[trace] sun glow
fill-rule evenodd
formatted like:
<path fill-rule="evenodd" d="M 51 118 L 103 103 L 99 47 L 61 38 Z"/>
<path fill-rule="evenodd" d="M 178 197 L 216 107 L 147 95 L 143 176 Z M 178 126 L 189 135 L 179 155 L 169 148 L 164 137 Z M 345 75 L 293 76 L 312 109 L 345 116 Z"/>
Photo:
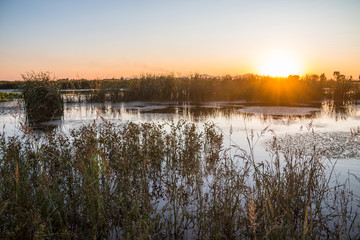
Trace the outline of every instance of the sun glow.
<path fill-rule="evenodd" d="M 260 64 L 259 74 L 263 75 L 267 75 L 275 77 L 286 77 L 290 75 L 299 75 L 301 70 L 300 64 L 296 60 L 295 58 L 288 54 L 276 52 L 271 54 L 267 55 L 262 62 L 261 66 Z"/>

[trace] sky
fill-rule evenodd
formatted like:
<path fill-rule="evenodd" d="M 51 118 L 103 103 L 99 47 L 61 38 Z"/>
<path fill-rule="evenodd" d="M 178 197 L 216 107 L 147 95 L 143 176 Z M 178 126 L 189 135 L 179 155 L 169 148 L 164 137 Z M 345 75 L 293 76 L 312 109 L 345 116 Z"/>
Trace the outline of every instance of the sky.
<path fill-rule="evenodd" d="M 269 75 L 280 73 L 281 69 L 288 70 L 283 74 L 319 74 L 324 73 L 331 78 L 333 71 L 339 71 L 347 76 L 351 75 L 357 79 L 360 74 L 360 0 L 247 0 L 141 0 L 118 1 L 112 0 L 58 0 L 0 0 L 0 80 L 14 80 L 21 79 L 21 74 L 31 71 L 47 71 L 52 73 L 58 78 L 81 78 L 94 79 L 132 77 L 144 74 L 164 74 L 187 75 L 196 73 L 214 75 L 237 75 L 249 73 Z"/>

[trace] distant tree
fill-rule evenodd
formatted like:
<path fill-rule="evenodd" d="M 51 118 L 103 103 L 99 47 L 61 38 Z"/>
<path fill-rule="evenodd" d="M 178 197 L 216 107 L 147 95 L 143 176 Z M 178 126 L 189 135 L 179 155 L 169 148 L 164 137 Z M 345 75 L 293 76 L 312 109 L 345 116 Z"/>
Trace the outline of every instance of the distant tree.
<path fill-rule="evenodd" d="M 320 76 L 319 80 L 322 81 L 323 81 L 327 80 L 325 75 L 323 72 Z"/>
<path fill-rule="evenodd" d="M 351 96 L 351 91 L 354 87 L 354 85 L 351 79 L 352 78 L 346 79 L 345 75 L 342 74 L 341 75 L 339 71 L 335 71 L 333 75 L 335 78 L 335 82 L 334 82 L 332 87 L 333 89 L 333 98 L 335 101 L 342 102 L 340 101 L 348 100 Z"/>

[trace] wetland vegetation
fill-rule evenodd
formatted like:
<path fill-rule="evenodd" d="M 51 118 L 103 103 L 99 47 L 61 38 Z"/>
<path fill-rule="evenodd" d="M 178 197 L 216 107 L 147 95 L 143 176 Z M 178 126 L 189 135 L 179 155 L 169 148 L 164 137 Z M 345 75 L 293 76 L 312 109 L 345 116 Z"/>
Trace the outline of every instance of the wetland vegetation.
<path fill-rule="evenodd" d="M 13 101 L 13 100 L 22 98 L 22 94 L 21 93 L 7 92 L 0 92 L 0 102 L 9 101 Z"/>
<path fill-rule="evenodd" d="M 195 75 L 183 77 L 176 77 L 173 75 L 145 75 L 138 78 L 128 79 L 110 79 L 98 81 L 76 80 L 59 80 L 61 87 L 65 89 L 89 88 L 93 89 L 91 100 L 99 102 L 109 101 L 113 102 L 126 101 L 228 101 L 240 100 L 257 101 L 266 104 L 276 105 L 289 104 L 294 104 L 309 101 L 330 100 L 334 100 L 338 102 L 355 100 L 360 97 L 359 83 L 351 79 L 339 74 L 334 74 L 334 79 L 328 79 L 323 75 L 307 75 L 300 77 L 296 75 L 285 77 L 276 77 L 262 76 L 250 74 L 232 77 L 233 76 L 213 77 L 195 74 Z"/>
<path fill-rule="evenodd" d="M 360 85 L 359 81 L 354 81 L 351 76 L 347 78 L 338 72 L 334 72 L 334 77 L 329 79 L 323 74 L 319 75 L 313 74 L 301 76 L 293 75 L 286 77 L 274 77 L 249 74 L 238 76 L 229 76 L 215 77 L 197 74 L 186 76 L 164 75 L 145 75 L 128 79 L 113 79 L 93 80 L 79 79 L 81 80 L 69 79 L 60 79 L 56 81 L 49 81 L 57 84 L 59 89 L 75 90 L 84 89 L 88 89 L 86 98 L 68 98 L 67 101 L 79 101 L 84 100 L 94 102 L 103 102 L 108 101 L 112 102 L 131 101 L 228 101 L 240 100 L 256 101 L 266 105 L 277 105 L 302 103 L 308 101 L 333 100 L 337 102 L 342 102 L 353 101 L 360 98 Z M 30 73 L 31 76 L 23 76 L 26 83 L 29 78 L 41 78 L 50 79 L 50 73 L 39 73 L 41 74 Z M 11 85 L 7 82 L 0 83 L 0 88 L 22 86 L 24 82 L 20 81 L 15 84 Z"/>
<path fill-rule="evenodd" d="M 241 141 L 247 142 L 246 150 L 234 136 L 234 130 L 231 125 L 228 133 L 212 122 L 201 124 L 182 120 L 159 122 L 108 121 L 98 111 L 91 124 L 82 124 L 65 132 L 54 130 L 38 134 L 31 124 L 20 123 L 21 134 L 8 135 L 3 131 L 0 135 L 0 236 L 5 239 L 205 239 L 354 239 L 360 238 L 359 197 L 350 182 L 354 180 L 360 184 L 357 174 L 341 179 L 335 174 L 337 159 L 349 156 L 358 160 L 359 153 L 355 151 L 360 141 L 360 128 L 338 135 L 315 134 L 310 121 L 306 134 L 280 137 L 267 126 L 257 133 L 249 128 Z M 311 75 L 303 77 L 274 78 L 252 75 L 237 77 L 210 78 L 196 75 L 188 77 L 160 76 L 144 76 L 140 78 L 96 81 L 60 80 L 54 81 L 48 73 L 30 73 L 23 76 L 25 81 L 21 82 L 26 118 L 46 122 L 62 115 L 66 105 L 76 101 L 107 103 L 123 101 L 144 100 L 200 103 L 206 100 L 246 100 L 258 103 L 251 108 L 253 112 L 261 111 L 261 105 L 300 105 L 307 101 L 327 99 L 333 102 L 328 107 L 356 100 L 359 95 L 358 83 L 336 74 L 334 79 L 327 80 L 324 76 Z M 266 145 L 266 156 L 257 157 L 256 146 L 265 134 L 272 134 Z M 60 94 L 60 89 L 86 89 L 88 85 L 90 91 L 82 91 L 82 95 Z M 239 109 L 230 107 L 222 113 L 231 118 Z M 155 114 L 166 110 L 153 107 L 147 110 Z M 197 111 L 186 104 L 180 111 Z M 147 108 L 135 102 L 134 109 Z M 302 111 L 309 111 L 312 118 L 314 107 Z M 279 106 L 275 110 L 282 112 L 286 108 Z M 214 108 L 209 108 L 209 114 L 214 114 Z M 268 115 L 261 115 L 266 122 Z"/>
<path fill-rule="evenodd" d="M 22 137 L 0 138 L 0 170 L 1 234 L 4 239 L 23 238 L 45 239 L 52 238 L 60 239 L 87 238 L 95 239 L 112 238 L 143 239 L 225 239 L 279 239 L 358 238 L 359 234 L 358 208 L 360 204 L 348 187 L 347 182 L 329 185 L 335 163 L 320 154 L 315 144 L 310 150 L 305 145 L 289 146 L 280 144 L 275 137 L 269 147 L 270 159 L 255 160 L 253 151 L 257 138 L 251 131 L 247 138 L 251 151 L 223 146 L 223 136 L 213 123 L 207 123 L 201 129 L 192 123 L 182 122 L 165 124 L 147 123 L 140 124 L 129 122 L 118 126 L 105 121 L 101 125 L 93 124 L 74 129 L 67 135 L 53 132 L 39 137 L 29 131 Z M 354 131 L 353 140 L 359 135 L 360 131 Z"/>
<path fill-rule="evenodd" d="M 62 116 L 63 112 L 63 100 L 61 96 L 59 87 L 54 79 L 51 79 L 50 74 L 46 73 L 28 73 L 22 76 L 24 81 L 20 84 L 20 88 L 24 97 L 25 108 L 29 122 L 44 121 L 48 121 L 57 117 Z"/>

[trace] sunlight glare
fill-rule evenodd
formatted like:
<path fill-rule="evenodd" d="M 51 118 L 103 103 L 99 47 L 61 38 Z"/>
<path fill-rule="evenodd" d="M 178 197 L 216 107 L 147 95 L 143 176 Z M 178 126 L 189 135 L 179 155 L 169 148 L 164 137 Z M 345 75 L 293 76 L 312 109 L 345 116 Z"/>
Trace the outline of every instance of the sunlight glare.
<path fill-rule="evenodd" d="M 269 54 L 266 58 L 265 56 L 264 60 L 261 65 L 259 71 L 260 69 L 259 74 L 264 75 L 268 75 L 274 77 L 286 77 L 290 75 L 299 75 L 300 73 L 300 65 L 296 59 L 287 54 L 276 52 L 278 53 Z"/>

